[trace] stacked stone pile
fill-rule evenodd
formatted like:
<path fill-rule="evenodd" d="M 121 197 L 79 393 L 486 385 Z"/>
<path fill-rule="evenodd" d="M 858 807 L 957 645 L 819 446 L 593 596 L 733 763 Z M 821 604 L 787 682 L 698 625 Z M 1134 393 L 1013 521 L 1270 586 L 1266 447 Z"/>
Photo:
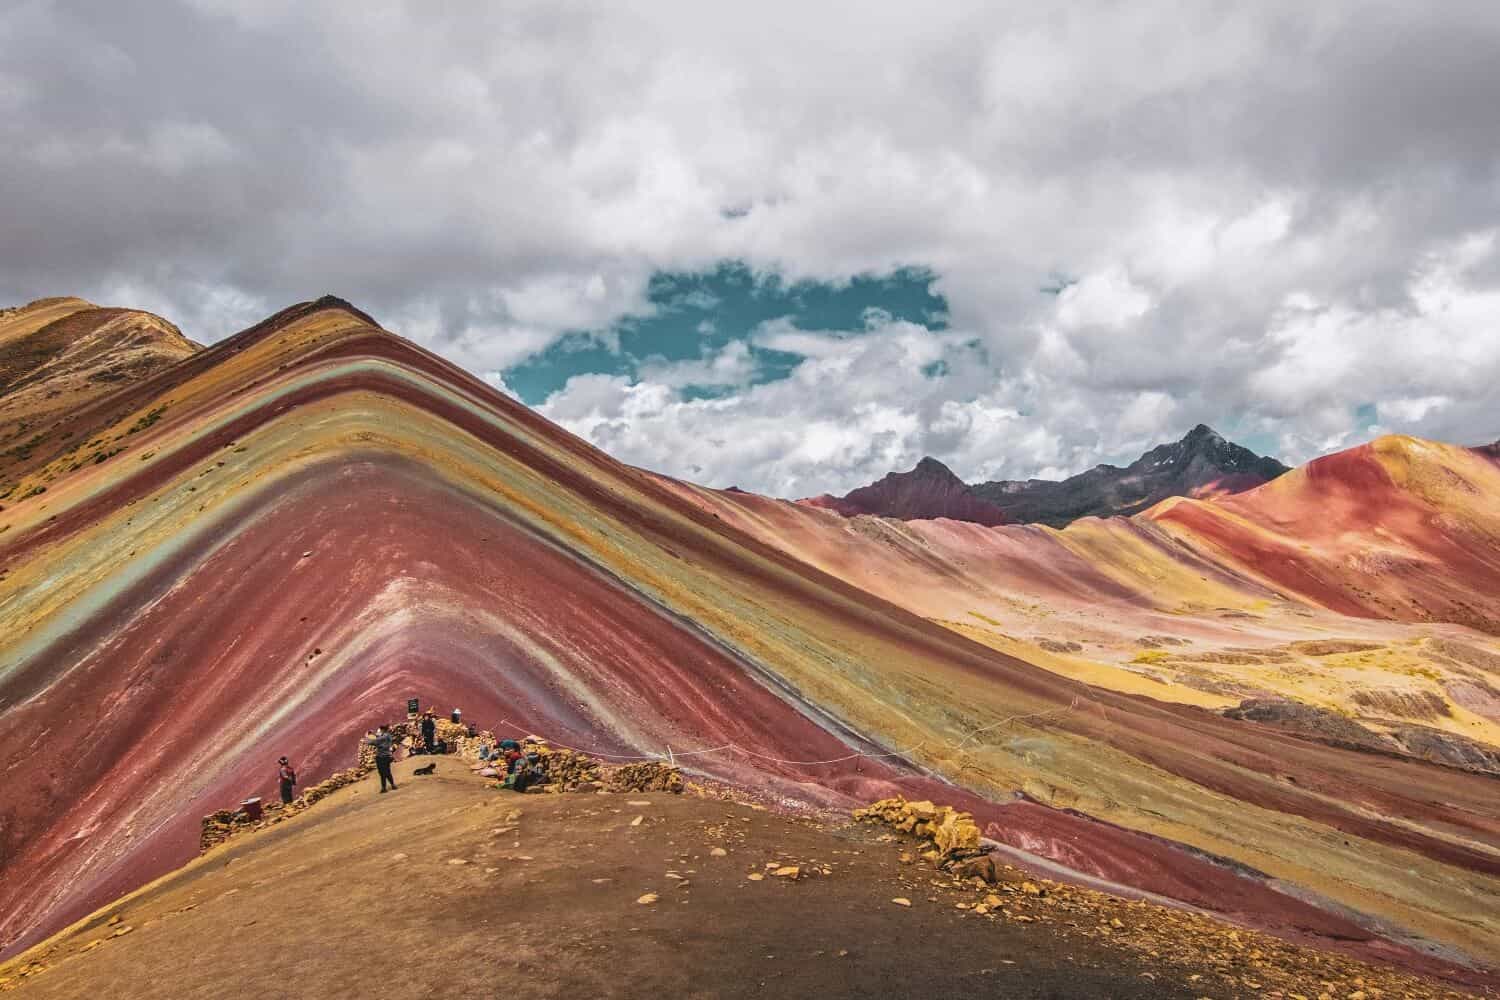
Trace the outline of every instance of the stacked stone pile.
<path fill-rule="evenodd" d="M 447 718 L 436 718 L 435 736 L 438 740 L 446 743 L 451 747 L 457 748 L 470 741 L 467 724 L 453 722 Z M 420 729 L 417 725 L 416 730 L 420 741 Z"/>
<path fill-rule="evenodd" d="M 478 761 L 481 749 L 492 750 L 498 745 L 499 739 L 489 730 L 478 731 L 477 736 L 471 737 L 464 735 L 454 737 L 449 741 L 454 753 L 458 754 L 469 760 Z"/>
<path fill-rule="evenodd" d="M 657 760 L 610 767 L 604 770 L 602 777 L 603 788 L 616 792 L 642 792 L 663 791 L 681 795 L 684 789 L 684 783 L 680 768 Z"/>
<path fill-rule="evenodd" d="M 884 823 L 898 830 L 928 841 L 921 856 L 962 877 L 977 877 L 992 884 L 996 879 L 996 869 L 993 860 L 980 845 L 980 831 L 971 814 L 925 800 L 910 802 L 899 796 L 878 801 L 867 807 L 853 811 L 854 818 L 860 821 Z"/>
<path fill-rule="evenodd" d="M 203 817 L 200 832 L 200 853 L 227 839 L 239 828 L 247 828 L 253 824 L 245 813 L 241 811 L 222 809 Z"/>
<path fill-rule="evenodd" d="M 537 753 L 551 783 L 544 787 L 559 791 L 575 790 L 582 784 L 600 782 L 600 762 L 584 753 L 565 748 L 552 748 L 543 740 L 537 737 L 529 737 L 521 743 L 523 753 Z"/>
<path fill-rule="evenodd" d="M 249 829 L 260 829 L 280 822 L 300 812 L 338 789 L 358 781 L 373 768 L 373 756 L 368 766 L 362 765 L 336 772 L 326 779 L 306 789 L 289 804 L 275 802 L 265 806 L 260 820 L 253 820 L 242 810 L 222 809 L 203 817 L 200 832 L 200 853 L 228 839 L 237 832 Z"/>
<path fill-rule="evenodd" d="M 554 748 L 542 737 L 531 735 L 519 741 L 522 753 L 537 755 L 549 779 L 547 784 L 536 786 L 537 790 L 554 792 L 602 790 L 613 792 L 640 792 L 663 791 L 679 794 L 684 790 L 684 781 L 679 768 L 664 762 L 650 761 L 621 765 L 606 764 L 586 753 L 568 748 Z M 491 734 L 482 733 L 477 741 L 482 741 Z"/>

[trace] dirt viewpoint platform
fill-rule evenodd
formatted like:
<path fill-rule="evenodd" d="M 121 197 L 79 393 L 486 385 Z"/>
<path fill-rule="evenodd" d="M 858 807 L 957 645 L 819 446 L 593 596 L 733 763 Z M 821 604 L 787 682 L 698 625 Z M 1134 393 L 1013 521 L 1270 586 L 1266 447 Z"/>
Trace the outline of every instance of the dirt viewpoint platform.
<path fill-rule="evenodd" d="M 658 793 L 525 795 L 494 791 L 447 759 L 431 779 L 409 776 L 418 759 L 397 764 L 399 791 L 381 796 L 367 779 L 282 824 L 241 835 L 0 968 L 0 988 L 24 997 L 350 997 L 429 992 L 446 1000 L 517 995 L 529 997 L 1215 997 L 1429 998 L 1465 995 L 1396 972 L 1305 949 L 1196 916 L 1004 873 L 998 886 L 959 883 L 912 854 L 916 846 L 870 824 L 816 824 L 709 797 Z"/>

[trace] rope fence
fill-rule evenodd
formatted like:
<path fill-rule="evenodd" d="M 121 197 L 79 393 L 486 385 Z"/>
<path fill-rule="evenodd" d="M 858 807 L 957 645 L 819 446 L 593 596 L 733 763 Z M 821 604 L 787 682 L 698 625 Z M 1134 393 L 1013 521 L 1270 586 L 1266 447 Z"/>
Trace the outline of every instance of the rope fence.
<path fill-rule="evenodd" d="M 906 759 L 931 741 L 923 740 L 904 750 L 880 753 L 857 751 L 842 756 L 819 760 L 794 760 L 780 758 L 732 743 L 690 750 L 675 750 L 668 744 L 665 752 L 630 755 L 614 754 L 579 747 L 552 739 L 507 719 L 502 719 L 496 728 L 506 727 L 525 736 L 538 736 L 554 746 L 595 757 L 616 761 L 665 761 L 675 764 L 678 758 L 693 757 L 733 752 L 783 765 L 803 767 L 837 764 L 857 759 Z M 1076 694 L 1067 706 L 1041 712 L 1017 714 L 977 728 L 955 744 L 948 744 L 950 750 L 962 757 L 970 755 L 969 744 L 984 734 L 1017 722 L 1057 718 L 1077 710 L 1084 697 Z M 971 765 L 961 761 L 958 765 L 960 772 Z"/>

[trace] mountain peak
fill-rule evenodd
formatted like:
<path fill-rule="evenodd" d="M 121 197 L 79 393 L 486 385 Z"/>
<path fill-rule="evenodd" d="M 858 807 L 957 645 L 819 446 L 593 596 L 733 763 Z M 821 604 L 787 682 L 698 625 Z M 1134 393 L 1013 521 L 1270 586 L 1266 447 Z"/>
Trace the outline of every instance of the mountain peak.
<path fill-rule="evenodd" d="M 1059 528 L 1083 516 L 1133 515 L 1170 496 L 1207 497 L 1236 493 L 1258 486 L 1288 471 L 1281 463 L 1229 441 L 1206 424 L 1198 423 L 1179 440 L 1154 447 L 1124 469 L 1104 463 L 1063 481 L 1038 480 L 991 482 L 968 486 L 941 461 L 926 455 L 908 472 L 891 472 L 877 482 L 851 492 L 843 498 L 825 497 L 816 504 L 850 516 L 861 513 L 917 520 L 944 517 L 990 525 L 1005 523 L 1045 523 Z"/>
<path fill-rule="evenodd" d="M 1131 515 L 1173 496 L 1206 497 L 1237 493 L 1260 485 L 1288 471 L 1277 459 L 1261 456 L 1228 440 L 1202 422 L 1177 441 L 1152 448 L 1124 469 L 1104 464 L 1060 482 L 1031 480 L 1025 483 L 985 483 L 971 488 L 975 495 L 1000 505 L 1013 521 L 1038 522 L 1060 527 L 1080 517 Z"/>
<path fill-rule="evenodd" d="M 1197 444 L 1202 443 L 1228 443 L 1221 435 L 1206 424 L 1199 423 L 1181 439 L 1183 443 Z"/>
<path fill-rule="evenodd" d="M 926 456 L 921 459 L 907 475 L 919 475 L 923 477 L 949 479 L 962 482 L 956 474 L 942 462 L 930 456 Z"/>
<path fill-rule="evenodd" d="M 327 310 L 340 310 L 348 313 L 373 326 L 384 329 L 379 323 L 368 313 L 344 298 L 331 294 L 325 294 L 316 299 L 304 304 L 301 308 L 306 314 L 310 314 Z"/>
<path fill-rule="evenodd" d="M 909 472 L 888 474 L 878 482 L 852 491 L 838 502 L 821 504 L 847 515 L 861 513 L 905 519 L 924 519 L 947 518 L 991 525 L 1004 523 L 1006 519 L 1002 511 L 992 503 L 975 497 L 961 479 L 939 460 L 926 455 Z"/>

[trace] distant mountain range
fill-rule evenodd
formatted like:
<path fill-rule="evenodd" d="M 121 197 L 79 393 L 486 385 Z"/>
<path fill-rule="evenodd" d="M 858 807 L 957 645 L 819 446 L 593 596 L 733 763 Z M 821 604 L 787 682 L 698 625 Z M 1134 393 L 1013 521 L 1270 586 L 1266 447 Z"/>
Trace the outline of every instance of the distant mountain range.
<path fill-rule="evenodd" d="M 1061 527 L 1081 517 L 1135 514 L 1169 497 L 1183 496 L 1199 498 L 1237 493 L 1263 484 L 1289 471 L 1283 463 L 1228 441 L 1202 423 L 1178 441 L 1153 448 L 1125 468 L 1103 464 L 1063 480 L 992 481 L 969 486 L 938 460 L 924 457 L 911 472 L 887 474 L 882 480 L 839 497 L 824 495 L 803 503 L 833 510 L 845 515 L 870 514 L 907 520 L 948 518 L 992 525 L 1007 523 L 1038 523 Z"/>

